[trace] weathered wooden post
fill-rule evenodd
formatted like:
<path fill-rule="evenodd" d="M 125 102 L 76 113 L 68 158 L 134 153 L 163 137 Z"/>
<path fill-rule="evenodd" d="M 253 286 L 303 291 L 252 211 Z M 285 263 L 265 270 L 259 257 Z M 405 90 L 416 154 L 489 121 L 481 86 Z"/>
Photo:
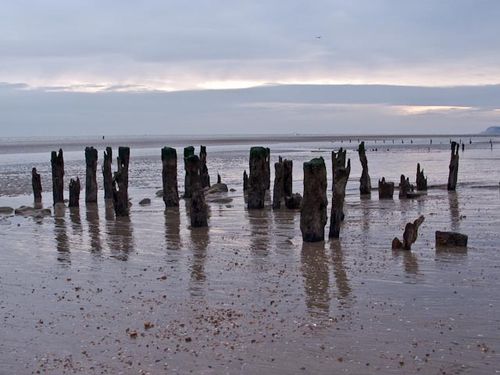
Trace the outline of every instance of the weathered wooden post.
<path fill-rule="evenodd" d="M 270 160 L 270 148 L 265 148 L 266 152 L 266 156 L 265 173 L 265 178 L 266 190 L 270 190 L 270 177 L 271 173 Z"/>
<path fill-rule="evenodd" d="M 201 186 L 202 188 L 209 187 L 210 187 L 210 177 L 208 171 L 206 160 L 207 157 L 206 146 L 201 145 L 200 148 L 200 168 Z"/>
<path fill-rule="evenodd" d="M 385 178 L 383 176 L 382 180 L 379 180 L 378 185 L 379 199 L 393 199 L 394 189 L 394 182 L 386 182 Z"/>
<path fill-rule="evenodd" d="M 113 200 L 113 186 L 112 163 L 112 147 L 106 147 L 106 151 L 104 151 L 104 159 L 102 169 L 103 176 L 104 194 L 104 200 Z"/>
<path fill-rule="evenodd" d="M 457 180 L 458 176 L 459 156 L 459 145 L 454 141 L 452 142 L 451 143 L 451 157 L 449 167 L 449 172 L 448 183 L 447 187 L 448 191 L 455 191 L 456 189 Z"/>
<path fill-rule="evenodd" d="M 322 157 L 315 158 L 310 161 L 303 164 L 304 174 L 304 193 L 301 210 L 300 225 L 303 241 L 308 242 L 324 241 L 324 230 L 327 220 L 327 206 L 328 204 L 326 191 L 327 187 L 326 167 Z"/>
<path fill-rule="evenodd" d="M 36 168 L 32 168 L 32 185 L 34 197 L 35 206 L 40 205 L 42 201 L 42 191 L 41 178 L 40 174 L 37 173 L 37 169 Z"/>
<path fill-rule="evenodd" d="M 77 177 L 75 181 L 75 179 L 71 179 L 69 185 L 69 202 L 68 206 L 71 207 L 79 207 L 79 200 L 81 188 L 81 186 L 79 178 Z"/>
<path fill-rule="evenodd" d="M 161 152 L 162 168 L 163 199 L 166 207 L 178 207 L 179 205 L 178 185 L 177 176 L 177 154 L 175 148 L 168 147 L 164 147 Z"/>
<path fill-rule="evenodd" d="M 192 194 L 192 180 L 193 176 L 188 172 L 187 162 L 187 158 L 194 155 L 195 150 L 193 146 L 189 146 L 184 148 L 184 159 L 185 175 L 184 198 L 191 198 Z"/>
<path fill-rule="evenodd" d="M 350 159 L 348 160 L 346 166 L 346 151 L 341 148 L 338 153 L 332 152 L 332 163 L 334 167 L 333 171 L 334 175 L 333 180 L 334 181 L 330 222 L 329 238 L 339 238 L 340 230 L 340 225 L 344 218 L 343 205 L 344 207 L 346 185 L 349 177 L 351 168 Z"/>
<path fill-rule="evenodd" d="M 221 181 L 221 177 L 219 173 L 217 173 L 217 184 L 221 184 L 222 182 Z"/>
<path fill-rule="evenodd" d="M 129 216 L 128 188 L 128 175 L 130 152 L 130 147 L 119 147 L 117 160 L 117 164 L 118 170 L 114 173 L 113 182 L 113 199 L 115 214 L 117 216 Z"/>
<path fill-rule="evenodd" d="M 264 208 L 264 203 L 267 184 L 267 180 L 268 174 L 267 170 L 268 158 L 268 149 L 261 147 L 252 147 L 250 151 L 250 158 L 249 162 L 250 174 L 248 184 L 248 209 L 259 209 Z"/>
<path fill-rule="evenodd" d="M 248 191 L 248 186 L 249 182 L 248 179 L 248 175 L 246 171 L 247 170 L 244 170 L 243 175 L 243 191 L 246 192 Z"/>
<path fill-rule="evenodd" d="M 448 232 L 436 231 L 435 234 L 436 247 L 467 247 L 468 240 L 468 236 L 460 233 L 454 232 Z"/>
<path fill-rule="evenodd" d="M 402 199 L 406 198 L 408 197 L 408 193 L 412 191 L 412 186 L 408 177 L 407 179 L 403 173 L 400 177 L 399 192 L 399 198 Z"/>
<path fill-rule="evenodd" d="M 275 177 L 273 191 L 273 209 L 277 209 L 281 208 L 281 204 L 284 197 L 284 164 L 281 157 L 279 157 L 279 161 L 275 163 Z"/>
<path fill-rule="evenodd" d="M 87 203 L 93 203 L 97 202 L 97 194 L 98 190 L 97 181 L 97 169 L 98 151 L 93 147 L 86 147 L 85 150 L 86 170 L 85 201 Z"/>
<path fill-rule="evenodd" d="M 411 246 L 416 240 L 418 236 L 418 229 L 425 219 L 424 216 L 421 216 L 412 223 L 408 223 L 406 224 L 403 236 L 403 243 L 396 237 L 392 240 L 392 249 L 398 249 L 411 250 Z"/>
<path fill-rule="evenodd" d="M 53 204 L 60 203 L 64 203 L 64 163 L 63 152 L 60 148 L 58 154 L 56 151 L 52 151 L 51 156 L 52 179 L 53 197 Z"/>
<path fill-rule="evenodd" d="M 287 197 L 291 197 L 293 194 L 293 162 L 292 160 L 284 159 L 283 162 L 283 168 L 284 190 L 284 194 L 285 198 Z"/>
<path fill-rule="evenodd" d="M 186 166 L 186 170 L 190 175 L 191 190 L 190 213 L 191 227 L 204 227 L 208 226 L 208 209 L 205 201 L 203 189 L 201 183 L 200 167 L 201 163 L 199 157 L 195 155 L 190 155 L 185 160 Z"/>
<path fill-rule="evenodd" d="M 371 180 L 368 171 L 368 163 L 366 155 L 365 145 L 364 141 L 359 144 L 358 151 L 359 156 L 362 167 L 362 172 L 360 180 L 360 195 L 371 195 Z"/>
<path fill-rule="evenodd" d="M 420 168 L 420 163 L 417 163 L 417 167 L 416 180 L 417 190 L 422 191 L 427 191 L 427 179 L 424 175 L 424 170 Z"/>

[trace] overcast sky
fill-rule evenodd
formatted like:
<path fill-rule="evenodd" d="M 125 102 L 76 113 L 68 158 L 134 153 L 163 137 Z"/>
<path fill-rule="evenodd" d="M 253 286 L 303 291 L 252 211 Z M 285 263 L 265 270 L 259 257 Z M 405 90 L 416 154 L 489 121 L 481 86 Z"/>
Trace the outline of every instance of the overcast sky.
<path fill-rule="evenodd" d="M 0 16 L 0 118 L 2 136 L 87 134 L 292 133 L 359 133 L 476 132 L 493 125 L 500 125 L 500 85 L 500 50 L 500 0 L 395 0 L 235 1 L 188 1 L 78 0 L 2 1 Z"/>

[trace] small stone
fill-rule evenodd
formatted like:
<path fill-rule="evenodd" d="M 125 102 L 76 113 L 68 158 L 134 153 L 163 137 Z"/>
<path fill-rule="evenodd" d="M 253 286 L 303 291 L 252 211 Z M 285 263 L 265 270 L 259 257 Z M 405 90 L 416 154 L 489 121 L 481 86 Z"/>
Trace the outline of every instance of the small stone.
<path fill-rule="evenodd" d="M 142 199 L 139 203 L 139 205 L 143 206 L 148 205 L 152 204 L 151 203 L 151 199 L 147 198 Z"/>

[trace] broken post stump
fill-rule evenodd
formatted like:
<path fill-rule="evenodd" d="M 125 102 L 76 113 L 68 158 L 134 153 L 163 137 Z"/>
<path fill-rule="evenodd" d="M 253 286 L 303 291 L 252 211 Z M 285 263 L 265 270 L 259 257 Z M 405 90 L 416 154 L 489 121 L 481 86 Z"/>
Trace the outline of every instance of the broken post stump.
<path fill-rule="evenodd" d="M 284 190 L 284 165 L 280 156 L 279 161 L 275 163 L 275 175 L 273 191 L 273 209 L 277 209 L 281 208 L 281 204 L 285 197 Z"/>
<path fill-rule="evenodd" d="M 203 189 L 201 185 L 201 177 L 200 172 L 201 162 L 199 157 L 195 155 L 190 155 L 185 159 L 186 165 L 186 169 L 190 174 L 191 191 L 190 212 L 191 227 L 204 227 L 208 226 L 208 208 L 205 201 Z"/>
<path fill-rule="evenodd" d="M 301 194 L 299 193 L 292 193 L 292 195 L 290 196 L 285 196 L 285 205 L 287 209 L 297 209 L 301 208 L 302 198 Z"/>
<path fill-rule="evenodd" d="M 417 190 L 422 191 L 427 191 L 427 179 L 424 175 L 424 170 L 420 168 L 420 163 L 417 163 L 416 183 Z"/>
<path fill-rule="evenodd" d="M 93 147 L 85 147 L 86 172 L 85 198 L 85 203 L 93 203 L 97 202 L 97 195 L 98 191 L 97 180 L 97 169 L 98 151 Z"/>
<path fill-rule="evenodd" d="M 75 181 L 75 179 L 71 179 L 69 185 L 69 202 L 68 207 L 79 207 L 79 200 L 81 188 L 81 186 L 79 178 L 77 177 Z"/>
<path fill-rule="evenodd" d="M 199 154 L 200 162 L 200 172 L 201 186 L 202 188 L 209 187 L 210 187 L 210 177 L 209 175 L 206 161 L 207 157 L 206 146 L 201 145 L 200 148 L 200 156 Z"/>
<path fill-rule="evenodd" d="M 304 242 L 315 242 L 324 240 L 324 230 L 327 220 L 327 214 L 326 210 L 328 204 L 326 191 L 327 187 L 326 167 L 323 158 L 315 158 L 310 161 L 303 164 L 304 175 L 303 186 L 304 186 L 300 222 L 300 228 Z"/>
<path fill-rule="evenodd" d="M 168 147 L 164 147 L 161 151 L 162 169 L 162 176 L 163 198 L 164 203 L 166 207 L 178 207 L 179 205 L 178 183 L 177 176 L 177 153 L 175 148 Z"/>
<path fill-rule="evenodd" d="M 460 233 L 454 232 L 448 232 L 436 231 L 435 233 L 436 247 L 467 247 L 468 240 L 468 236 Z"/>
<path fill-rule="evenodd" d="M 459 157 L 459 145 L 454 140 L 451 144 L 451 157 L 449 167 L 449 174 L 447 188 L 448 191 L 455 191 L 456 189 L 458 175 Z"/>
<path fill-rule="evenodd" d="M 403 173 L 400 178 L 399 191 L 399 199 L 404 199 L 408 197 L 408 192 L 409 194 L 412 190 L 413 192 L 413 187 L 410 182 L 408 177 L 407 179 Z"/>
<path fill-rule="evenodd" d="M 130 154 L 130 147 L 119 147 L 117 160 L 117 164 L 118 170 L 114 173 L 113 180 L 113 199 L 115 214 L 117 216 L 129 216 L 128 188 L 128 174 Z"/>
<path fill-rule="evenodd" d="M 394 189 L 394 183 L 392 182 L 386 182 L 384 176 L 380 181 L 379 179 L 378 185 L 379 199 L 393 199 Z"/>
<path fill-rule="evenodd" d="M 368 171 L 368 163 L 366 155 L 366 151 L 364 141 L 359 144 L 358 151 L 359 157 L 362 167 L 362 172 L 360 180 L 360 195 L 371 195 L 371 182 L 370 177 Z"/>
<path fill-rule="evenodd" d="M 267 173 L 268 157 L 269 153 L 267 148 L 262 147 L 252 147 L 250 151 L 250 158 L 249 163 L 250 173 L 248 183 L 248 209 L 260 209 L 264 208 L 264 203 L 267 186 L 268 172 Z"/>
<path fill-rule="evenodd" d="M 332 165 L 334 165 L 333 170 L 334 175 L 333 180 L 334 181 L 333 188 L 332 203 L 330 221 L 329 238 L 339 238 L 340 232 L 340 225 L 344 218 L 343 205 L 344 207 L 346 185 L 349 177 L 351 168 L 350 159 L 348 160 L 346 166 L 346 151 L 341 148 L 338 153 L 332 152 Z"/>
<path fill-rule="evenodd" d="M 193 146 L 189 146 L 184 148 L 184 159 L 185 175 L 184 194 L 183 198 L 191 198 L 192 194 L 192 181 L 193 177 L 188 171 L 187 160 L 189 157 L 194 155 L 194 148 Z"/>
<path fill-rule="evenodd" d="M 64 203 L 64 163 L 63 152 L 60 148 L 58 153 L 52 150 L 51 157 L 52 180 L 53 196 L 53 204 L 60 203 Z"/>
<path fill-rule="evenodd" d="M 219 173 L 217 173 L 217 184 L 221 184 L 222 182 L 221 181 L 221 177 Z"/>
<path fill-rule="evenodd" d="M 284 198 L 292 196 L 293 192 L 293 161 L 291 160 L 284 159 L 283 162 L 283 169 L 284 191 Z"/>
<path fill-rule="evenodd" d="M 106 147 L 106 151 L 104 151 L 104 159 L 102 169 L 103 176 L 104 194 L 104 200 L 113 200 L 113 189 L 112 160 L 112 147 Z"/>
<path fill-rule="evenodd" d="M 248 191 L 248 187 L 249 183 L 248 179 L 248 175 L 246 171 L 247 170 L 244 170 L 243 175 L 243 191 L 246 192 Z"/>
<path fill-rule="evenodd" d="M 422 215 L 412 223 L 407 223 L 403 235 L 403 243 L 396 237 L 392 240 L 392 249 L 398 250 L 396 249 L 411 250 L 412 245 L 416 240 L 418 236 L 418 229 L 425 219 L 423 215 Z"/>
<path fill-rule="evenodd" d="M 42 192 L 41 177 L 36 168 L 32 168 L 32 185 L 34 197 L 34 200 L 35 204 L 40 204 L 42 201 Z"/>

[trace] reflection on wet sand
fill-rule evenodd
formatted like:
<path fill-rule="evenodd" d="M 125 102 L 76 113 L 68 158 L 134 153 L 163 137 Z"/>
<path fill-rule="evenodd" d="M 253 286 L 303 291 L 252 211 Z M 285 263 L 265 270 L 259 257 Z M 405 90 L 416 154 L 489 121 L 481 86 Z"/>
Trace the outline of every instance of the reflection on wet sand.
<path fill-rule="evenodd" d="M 105 219 L 108 220 L 114 220 L 115 214 L 114 212 L 113 201 L 109 199 L 106 199 L 105 202 Z"/>
<path fill-rule="evenodd" d="M 178 250 L 182 248 L 182 244 L 180 234 L 180 213 L 178 208 L 169 208 L 164 211 L 165 225 L 165 244 L 167 250 Z"/>
<path fill-rule="evenodd" d="M 250 250 L 252 254 L 257 257 L 263 257 L 267 256 L 269 252 L 270 240 L 270 226 L 271 222 L 270 218 L 271 212 L 266 209 L 264 210 L 247 210 L 247 215 L 250 227 Z"/>
<path fill-rule="evenodd" d="M 330 307 L 329 278 L 329 263 L 325 251 L 324 242 L 308 243 L 304 242 L 302 246 L 301 258 L 305 292 L 306 293 L 305 300 L 308 312 L 312 315 L 328 315 Z"/>
<path fill-rule="evenodd" d="M 71 261 L 70 256 L 70 251 L 66 225 L 65 218 L 65 213 L 66 209 L 64 205 L 58 204 L 54 207 L 54 231 L 55 235 L 56 247 L 58 254 L 57 260 L 68 265 Z"/>
<path fill-rule="evenodd" d="M 189 286 L 190 291 L 193 296 L 198 296 L 203 294 L 203 285 L 206 279 L 205 270 L 206 253 L 209 242 L 209 231 L 208 227 L 202 227 L 200 228 L 192 228 L 191 233 L 191 240 L 193 257 L 191 266 L 190 267 L 191 275 L 190 288 Z"/>
<path fill-rule="evenodd" d="M 454 231 L 459 231 L 460 229 L 460 214 L 459 207 L 458 196 L 456 192 L 448 192 L 448 199 L 450 211 L 451 230 Z"/>
<path fill-rule="evenodd" d="M 334 275 L 339 297 L 338 297 L 340 305 L 347 307 L 350 307 L 353 300 L 353 298 L 351 294 L 352 290 L 349 284 L 349 280 L 347 274 L 344 263 L 344 254 L 339 240 L 331 240 L 330 245 L 332 261 Z"/>
<path fill-rule="evenodd" d="M 276 246 L 275 247 L 277 252 L 281 252 L 288 255 L 292 254 L 291 250 L 294 246 L 293 241 L 292 241 L 295 236 L 295 218 L 298 213 L 293 210 L 284 209 L 282 210 L 277 210 L 273 211 L 274 225 L 274 229 L 268 229 L 273 231 Z"/>
<path fill-rule="evenodd" d="M 110 249 L 111 255 L 113 257 L 120 260 L 127 260 L 130 251 L 134 249 L 134 243 L 133 232 L 130 217 L 116 217 L 116 219 L 112 221 L 107 221 L 106 225 L 108 234 L 107 232 L 108 245 Z"/>
<path fill-rule="evenodd" d="M 70 207 L 69 210 L 69 215 L 73 234 L 77 234 L 81 236 L 83 231 L 82 228 L 81 222 L 80 211 L 79 207 Z"/>
<path fill-rule="evenodd" d="M 99 213 L 97 204 L 87 204 L 86 209 L 86 219 L 88 223 L 88 228 L 90 236 L 90 248 L 92 252 L 98 252 L 102 250 L 100 236 L 99 217 Z"/>
<path fill-rule="evenodd" d="M 416 255 L 410 251 L 402 250 L 393 250 L 393 256 L 398 259 L 401 255 L 403 258 L 403 264 L 405 272 L 409 275 L 418 275 L 419 272 L 418 259 Z"/>

